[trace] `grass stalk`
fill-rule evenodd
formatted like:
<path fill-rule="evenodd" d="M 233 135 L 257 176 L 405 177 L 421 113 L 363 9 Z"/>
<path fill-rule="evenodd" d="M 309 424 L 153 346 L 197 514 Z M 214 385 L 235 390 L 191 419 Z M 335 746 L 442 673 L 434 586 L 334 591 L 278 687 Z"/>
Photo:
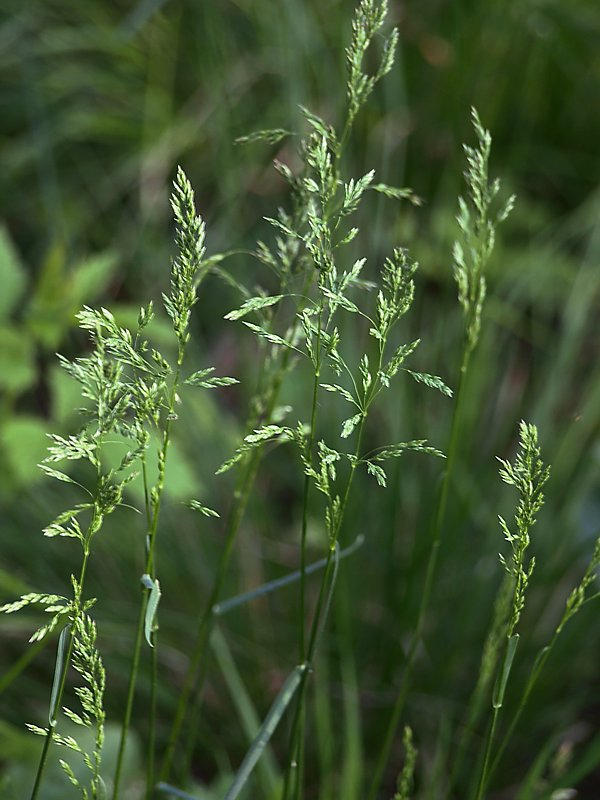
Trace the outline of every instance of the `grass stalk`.
<path fill-rule="evenodd" d="M 425 582 L 419 606 L 415 628 L 408 650 L 402 677 L 376 764 L 368 795 L 368 800 L 375 800 L 380 787 L 398 729 L 410 686 L 410 682 L 418 648 L 422 639 L 426 617 L 429 608 L 442 538 L 443 528 L 450 486 L 457 455 L 465 385 L 470 353 L 465 342 L 462 356 L 455 402 L 452 417 L 450 437 L 446 463 L 434 519 L 434 524 L 431 539 L 431 547 L 427 564 Z"/>
<path fill-rule="evenodd" d="M 207 651 L 207 644 L 213 621 L 213 608 L 220 599 L 238 531 L 245 512 L 260 460 L 260 451 L 252 450 L 245 457 L 234 492 L 234 502 L 228 520 L 225 537 L 225 542 L 218 565 L 216 578 L 198 625 L 190 658 L 173 721 L 161 769 L 161 780 L 166 781 L 171 773 L 174 755 L 193 694 L 194 700 L 191 714 L 193 718 L 203 682 L 198 673 L 203 657 Z"/>
<path fill-rule="evenodd" d="M 488 782 L 489 774 L 489 764 L 499 716 L 500 707 L 494 707 L 491 723 L 488 728 L 483 759 L 479 781 L 475 798 L 478 800 L 482 800 Z"/>
<path fill-rule="evenodd" d="M 493 716 L 486 738 L 479 781 L 475 800 L 482 800 L 490 778 L 490 760 L 497 725 L 519 640 L 519 634 L 515 632 L 525 604 L 528 585 L 535 566 L 535 558 L 527 559 L 527 553 L 530 543 L 530 532 L 536 521 L 536 516 L 544 502 L 543 487 L 548 479 L 550 470 L 541 462 L 537 428 L 521 421 L 520 430 L 519 448 L 513 464 L 500 458 L 500 476 L 504 482 L 515 487 L 519 494 L 519 500 L 515 514 L 513 531 L 503 518 L 499 517 L 500 526 L 505 539 L 510 544 L 512 555 L 509 562 L 502 554 L 500 559 L 513 584 L 512 598 L 503 656 L 497 671 L 492 697 Z M 568 603 L 560 629 L 570 614 L 574 613 L 583 601 L 583 593 L 579 597 L 576 590 L 571 608 Z M 542 651 L 542 664 L 544 660 L 544 651 Z"/>
<path fill-rule="evenodd" d="M 169 397 L 168 412 L 164 433 L 162 446 L 159 456 L 159 469 L 157 483 L 150 495 L 153 499 L 149 504 L 146 480 L 146 472 L 144 468 L 145 496 L 147 507 L 150 511 L 150 525 L 147 535 L 147 548 L 144 572 L 154 582 L 156 578 L 155 549 L 162 496 L 165 479 L 167 458 L 171 433 L 171 416 L 174 412 L 180 375 L 184 354 L 184 347 L 180 344 L 178 351 L 177 366 Z M 118 800 L 125 748 L 130 726 L 133 703 L 137 682 L 142 644 L 150 591 L 147 587 L 143 586 L 129 679 L 125 711 L 121 728 L 121 732 L 114 777 L 113 800 Z M 149 747 L 153 747 L 155 739 L 155 726 L 156 722 L 155 705 L 157 678 L 156 653 L 153 654 L 151 672 L 151 707 L 149 731 Z M 148 777 L 153 769 L 153 753 L 148 762 Z M 148 784 L 145 791 L 151 791 Z M 156 651 L 156 641 L 153 647 Z"/>
<path fill-rule="evenodd" d="M 186 716 L 190 718 L 189 733 L 187 738 L 185 762 L 189 763 L 195 741 L 196 723 L 204 681 L 207 670 L 201 668 L 202 657 L 207 653 L 207 646 L 213 623 L 213 609 L 220 599 L 237 535 L 243 519 L 261 459 L 261 450 L 253 449 L 246 454 L 240 468 L 233 495 L 234 501 L 228 517 L 225 533 L 225 542 L 217 568 L 217 575 L 197 628 L 189 662 L 173 720 L 160 773 L 162 782 L 170 778 L 174 756 Z M 266 402 L 250 403 L 255 407 L 246 426 L 246 431 L 252 431 L 259 423 L 262 412 L 269 421 L 277 404 L 282 382 L 289 365 L 291 351 L 286 349 L 281 358 L 281 363 L 263 392 Z M 266 357 L 263 353 L 260 366 L 257 396 L 261 393 L 261 382 L 264 372 Z"/>

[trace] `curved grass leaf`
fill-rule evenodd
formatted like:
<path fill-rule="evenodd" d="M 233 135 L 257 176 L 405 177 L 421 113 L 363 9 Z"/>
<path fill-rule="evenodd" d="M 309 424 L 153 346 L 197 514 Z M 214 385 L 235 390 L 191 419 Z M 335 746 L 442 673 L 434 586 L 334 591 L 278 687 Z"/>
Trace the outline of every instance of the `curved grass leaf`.
<path fill-rule="evenodd" d="M 519 634 L 515 634 L 508 638 L 501 669 L 493 693 L 493 707 L 498 708 L 502 707 L 506 687 L 519 640 Z"/>
<path fill-rule="evenodd" d="M 63 675 L 68 665 L 65 662 L 65 654 L 67 647 L 70 631 L 70 625 L 66 625 L 61 632 L 58 643 L 53 682 L 51 694 L 48 720 L 51 728 L 55 727 L 56 721 L 57 702 Z"/>
<path fill-rule="evenodd" d="M 158 579 L 152 579 L 148 574 L 144 574 L 141 579 L 142 584 L 151 591 L 150 592 L 146 608 L 144 628 L 146 641 L 152 647 L 154 646 L 152 642 L 152 633 L 155 627 L 155 619 L 161 595 L 160 587 Z"/>
<path fill-rule="evenodd" d="M 225 796 L 225 800 L 235 800 L 246 784 L 251 773 L 263 752 L 299 686 L 303 675 L 306 670 L 306 665 L 297 665 L 287 678 L 265 718 L 253 743 L 247 753 L 237 773 L 233 783 Z"/>

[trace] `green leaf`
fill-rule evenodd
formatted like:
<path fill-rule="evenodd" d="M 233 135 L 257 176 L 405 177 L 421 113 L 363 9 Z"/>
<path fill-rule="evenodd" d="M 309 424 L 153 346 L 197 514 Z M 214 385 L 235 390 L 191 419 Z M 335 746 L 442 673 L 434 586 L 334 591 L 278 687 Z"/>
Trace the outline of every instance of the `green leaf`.
<path fill-rule="evenodd" d="M 358 403 L 357 402 L 349 391 L 345 389 L 341 386 L 337 384 L 320 383 L 320 387 L 324 389 L 329 392 L 341 394 L 340 395 L 349 402 L 358 407 Z"/>
<path fill-rule="evenodd" d="M 396 375 L 402 364 L 416 349 L 420 343 L 420 338 L 407 344 L 403 344 L 398 347 L 390 359 L 384 370 L 384 376 L 388 379 L 393 377 Z"/>
<path fill-rule="evenodd" d="M 71 628 L 68 624 L 61 632 L 58 643 L 54 674 L 48 718 L 50 727 L 55 727 L 56 723 L 56 714 L 58 697 L 63 675 L 68 666 L 65 662 L 65 655 L 67 648 Z"/>
<path fill-rule="evenodd" d="M 214 371 L 214 367 L 210 368 L 198 371 L 189 376 L 184 382 L 187 384 L 204 388 L 213 388 L 231 385 L 239 383 L 238 379 L 222 376 L 207 377 Z"/>
<path fill-rule="evenodd" d="M 334 129 L 326 124 L 323 119 L 318 116 L 305 107 L 301 105 L 299 107 L 302 114 L 313 129 L 333 147 L 335 147 L 337 143 Z"/>
<path fill-rule="evenodd" d="M 195 384 L 203 388 L 215 388 L 233 385 L 240 383 L 237 379 L 231 377 L 221 376 L 215 376 L 208 379 L 197 384 Z"/>
<path fill-rule="evenodd" d="M 37 378 L 37 370 L 35 362 L 35 350 L 33 341 L 26 331 L 15 327 L 1 326 L 0 331 L 0 389 L 10 393 L 18 394 L 33 385 Z"/>
<path fill-rule="evenodd" d="M 272 296 L 251 298 L 247 300 L 237 309 L 228 313 L 224 318 L 231 321 L 239 319 L 247 314 L 273 305 L 280 301 L 286 295 L 274 295 Z"/>
<path fill-rule="evenodd" d="M 332 308 L 334 308 L 338 305 L 340 305 L 347 311 L 351 313 L 359 313 L 359 309 L 357 305 L 341 294 L 330 290 L 324 287 L 322 290 L 323 295 L 330 301 Z"/>
<path fill-rule="evenodd" d="M 268 331 L 260 326 L 244 321 L 243 324 L 245 325 L 257 335 L 262 338 L 264 338 L 272 344 L 283 346 L 289 349 L 291 349 L 304 355 L 301 351 L 288 341 L 279 336 Z"/>
<path fill-rule="evenodd" d="M 375 461 L 383 461 L 392 458 L 396 458 L 404 454 L 407 450 L 420 452 L 445 458 L 444 454 L 435 448 L 431 447 L 426 444 L 427 440 L 411 440 L 413 441 L 399 443 L 381 448 L 371 459 Z"/>
<path fill-rule="evenodd" d="M 502 707 L 506 687 L 511 670 L 519 640 L 519 634 L 514 634 L 508 638 L 500 670 L 494 687 L 492 704 L 494 708 L 498 708 Z"/>
<path fill-rule="evenodd" d="M 0 228 L 0 285 L 2 289 L 0 296 L 0 320 L 6 320 L 16 307 L 23 295 L 27 281 L 25 269 L 5 225 L 1 223 Z"/>
<path fill-rule="evenodd" d="M 161 595 L 160 587 L 158 579 L 152 579 L 150 575 L 144 574 L 140 580 L 145 587 L 150 590 L 146 608 L 144 628 L 146 641 L 152 647 L 154 647 L 152 640 L 152 633 L 156 626 L 155 619 Z"/>
<path fill-rule="evenodd" d="M 77 485 L 76 481 L 75 481 L 69 476 L 63 472 L 50 468 L 46 463 L 41 463 L 37 466 L 49 477 L 54 478 L 63 482 L 70 483 Z"/>

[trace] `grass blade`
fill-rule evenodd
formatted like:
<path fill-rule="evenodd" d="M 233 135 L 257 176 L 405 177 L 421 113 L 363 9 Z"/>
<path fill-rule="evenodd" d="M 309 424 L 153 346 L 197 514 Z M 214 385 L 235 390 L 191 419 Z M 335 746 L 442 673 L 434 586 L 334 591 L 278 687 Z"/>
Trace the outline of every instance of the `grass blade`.
<path fill-rule="evenodd" d="M 71 625 L 66 625 L 61 632 L 58 643 L 53 683 L 51 694 L 48 720 L 51 727 L 55 727 L 56 723 L 56 714 L 60 689 L 64 672 L 68 666 L 65 662 L 65 652 L 68 646 L 70 630 Z"/>
<path fill-rule="evenodd" d="M 247 753 L 240 767 L 233 783 L 225 796 L 225 800 L 235 800 L 239 795 L 248 780 L 251 773 L 262 754 L 300 684 L 303 675 L 306 669 L 306 665 L 297 665 L 286 680 L 264 720 L 254 741 Z"/>

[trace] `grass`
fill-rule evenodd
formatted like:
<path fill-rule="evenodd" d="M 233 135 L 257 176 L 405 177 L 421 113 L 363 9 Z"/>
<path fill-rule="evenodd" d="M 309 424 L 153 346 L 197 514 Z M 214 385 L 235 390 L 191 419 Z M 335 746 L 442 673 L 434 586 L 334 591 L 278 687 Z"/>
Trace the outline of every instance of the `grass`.
<path fill-rule="evenodd" d="M 170 290 L 160 311 L 155 268 L 145 276 L 143 310 L 86 308 L 78 320 L 93 342 L 75 341 L 87 355 L 62 361 L 90 401 L 91 421 L 83 428 L 67 409 L 82 399 L 53 373 L 52 391 L 63 392 L 65 412 L 45 469 L 61 479 L 60 489 L 14 487 L 7 509 L 6 564 L 23 564 L 16 578 L 1 578 L 8 605 L 6 662 L 6 737 L 20 743 L 5 759 L 3 791 L 9 796 L 67 797 L 69 779 L 76 795 L 108 796 L 150 796 L 159 780 L 177 796 L 261 794 L 267 797 L 490 797 L 503 790 L 516 797 L 545 797 L 573 785 L 583 792 L 599 760 L 588 693 L 593 683 L 593 607 L 597 546 L 594 444 L 598 428 L 594 317 L 598 294 L 595 200 L 560 224 L 548 222 L 541 207 L 522 199 L 496 235 L 495 184 L 488 179 L 490 137 L 476 115 L 467 151 L 467 189 L 457 222 L 442 203 L 425 213 L 412 193 L 382 184 L 393 150 L 383 148 L 369 164 L 366 143 L 373 113 L 399 76 L 390 64 L 396 41 L 382 37 L 385 4 L 360 5 L 349 46 L 346 110 L 327 100 L 320 116 L 308 111 L 272 122 L 301 132 L 293 137 L 268 131 L 220 162 L 223 214 L 205 236 L 189 181 L 179 172 L 173 196 L 178 230 Z M 284 210 L 268 209 L 268 195 L 256 204 L 270 217 L 257 245 L 244 233 L 225 241 L 228 257 L 216 256 L 227 224 L 243 206 L 227 201 L 241 183 L 226 162 L 266 163 L 276 152 L 279 186 L 287 186 Z M 531 535 L 517 509 L 517 535 L 496 517 L 510 518 L 493 457 L 526 499 L 537 429 L 522 423 L 520 447 L 514 457 L 519 419 L 536 420 L 544 461 L 553 465 L 539 522 Z M 64 335 L 52 305 L 65 274 L 60 253 L 50 259 L 30 317 L 18 322 L 37 347 L 48 349 Z M 291 6 L 271 25 L 312 53 L 324 45 L 313 7 L 297 18 Z M 161 103 L 178 83 L 177 73 L 157 69 L 148 77 L 148 137 L 166 112 Z M 148 31 L 159 51 L 189 34 L 181 20 L 161 15 Z M 38 605 L 51 609 L 33 663 L 22 657 L 22 633 L 39 623 Z M 4 260 L 10 267 L 9 313 L 13 313 L 24 286 L 18 254 L 8 243 Z M 295 52 L 286 50 L 295 67 L 294 96 L 301 97 L 317 76 Z M 23 531 L 42 527 L 65 542 L 37 540 L 35 556 L 23 559 Z M 31 719 L 46 741 L 40 758 L 16 731 Z M 151 228 L 154 176 L 149 152 L 143 206 Z M 73 304 L 88 301 L 74 279 L 63 310 L 66 328 Z M 27 390 L 28 379 L 11 388 L 2 423 L 6 432 L 18 393 Z M 64 783 L 55 784 L 56 743 L 67 753 Z M 186 137 L 184 125 L 164 133 L 174 152 Z M 210 41 L 226 42 L 223 17 L 204 21 L 222 31 Z M 16 450 L 23 440 L 23 425 L 12 427 Z M 537 559 L 534 573 L 523 556 L 529 546 Z M 418 147 L 408 170 L 418 176 Z M 231 474 L 212 478 L 221 463 Z M 20 698 L 31 697 L 25 720 Z M 500 155 L 508 151 L 499 125 Z M 406 60 L 405 84 L 415 81 Z M 143 756 L 129 757 L 141 740 Z"/>

